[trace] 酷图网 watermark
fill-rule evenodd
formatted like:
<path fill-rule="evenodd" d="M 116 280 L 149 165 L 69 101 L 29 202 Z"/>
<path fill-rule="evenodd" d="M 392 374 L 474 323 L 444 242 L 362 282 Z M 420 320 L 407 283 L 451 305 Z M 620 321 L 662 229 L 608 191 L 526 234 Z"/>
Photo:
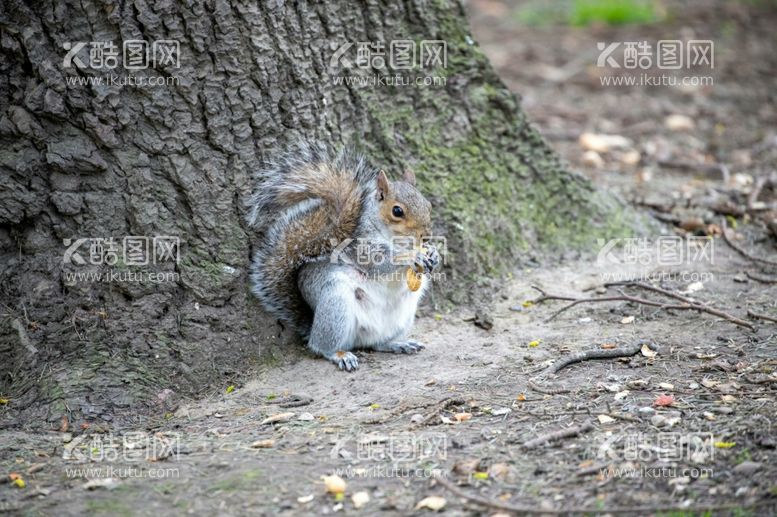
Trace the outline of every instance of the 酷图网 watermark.
<path fill-rule="evenodd" d="M 680 271 L 676 269 L 681 266 L 695 267 L 714 264 L 715 241 L 709 236 L 660 236 L 653 240 L 646 238 L 619 238 L 607 240 L 599 239 L 596 266 L 604 270 L 600 275 L 605 282 L 642 280 L 657 281 L 704 282 L 713 280 L 713 274 L 709 271 Z M 613 269 L 613 266 L 634 266 L 642 270 L 638 272 Z M 664 268 L 672 268 L 674 271 L 649 271 L 653 267 Z"/>
<path fill-rule="evenodd" d="M 180 77 L 173 75 L 133 74 L 120 75 L 112 72 L 119 69 L 129 72 L 138 72 L 148 70 L 167 70 L 180 68 L 180 43 L 176 40 L 125 40 L 120 45 L 112 41 L 81 41 L 64 43 L 63 48 L 66 52 L 62 61 L 63 69 L 68 70 L 108 72 L 104 75 L 66 75 L 66 81 L 71 86 L 133 86 L 138 87 L 180 85 Z"/>
<path fill-rule="evenodd" d="M 377 41 L 347 42 L 339 46 L 332 55 L 329 63 L 331 68 L 356 70 L 356 73 L 348 75 L 337 75 L 333 77 L 334 84 L 354 86 L 445 86 L 447 76 L 439 74 L 430 74 L 435 70 L 439 71 L 448 68 L 447 42 L 443 40 L 423 40 L 419 42 L 412 40 L 393 40 L 389 42 Z"/>
<path fill-rule="evenodd" d="M 341 263 L 362 266 L 366 269 L 372 269 L 376 276 L 373 280 L 386 281 L 396 281 L 404 278 L 404 272 L 392 267 L 382 270 L 381 265 L 415 267 L 417 259 L 424 260 L 423 256 L 433 248 L 436 262 L 434 266 L 444 266 L 447 255 L 447 241 L 445 237 L 435 236 L 424 237 L 420 240 L 413 237 L 397 236 L 391 238 L 387 243 L 364 238 L 348 238 L 336 244 L 329 257 L 331 263 Z M 434 272 L 425 274 L 433 281 L 445 279 L 445 273 L 438 267 Z"/>
<path fill-rule="evenodd" d="M 180 238 L 175 236 L 126 236 L 121 238 L 105 237 L 92 237 L 72 239 L 64 239 L 63 243 L 66 248 L 63 254 L 63 265 L 69 266 L 64 273 L 66 282 L 70 285 L 81 282 L 148 282 L 155 283 L 179 281 L 179 272 L 169 270 L 150 270 L 136 269 L 145 266 L 166 266 L 180 263 Z M 109 270 L 98 270 L 94 268 L 78 271 L 81 266 L 114 266 Z"/>
<path fill-rule="evenodd" d="M 714 78 L 710 75 L 699 75 L 700 71 L 714 69 L 714 42 L 710 40 L 660 40 L 654 43 L 647 41 L 609 42 L 597 42 L 599 54 L 596 61 L 597 67 L 626 72 L 620 75 L 606 75 L 599 78 L 602 86 L 713 86 Z M 690 75 L 680 75 L 675 73 L 682 70 L 696 72 Z M 664 73 L 654 74 L 643 73 L 648 70 L 659 70 Z M 631 71 L 644 71 L 636 75 L 630 74 Z"/>

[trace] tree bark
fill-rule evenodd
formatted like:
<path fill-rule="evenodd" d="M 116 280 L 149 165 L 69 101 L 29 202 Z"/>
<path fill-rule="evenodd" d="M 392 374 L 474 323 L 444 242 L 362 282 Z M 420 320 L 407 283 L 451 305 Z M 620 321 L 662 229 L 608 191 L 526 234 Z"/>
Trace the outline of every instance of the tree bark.
<path fill-rule="evenodd" d="M 23 424 L 58 427 L 62 421 L 124 421 L 133 414 L 163 413 L 175 405 L 170 394 L 189 395 L 230 384 L 251 369 L 271 367 L 290 336 L 265 315 L 249 293 L 246 274 L 254 235 L 245 227 L 243 200 L 253 187 L 251 176 L 278 145 L 298 137 L 362 146 L 374 162 L 396 175 L 411 167 L 435 206 L 436 232 L 448 237 L 447 279 L 435 289 L 459 302 L 476 279 L 509 271 L 526 251 L 595 242 L 595 237 L 625 226 L 622 209 L 578 175 L 568 172 L 521 113 L 516 97 L 504 87 L 469 34 L 461 5 L 452 1 L 405 0 L 316 2 L 215 0 L 197 1 L 4 1 L 0 7 L 0 235 L 1 249 L 0 396 L 11 400 L 0 408 L 0 426 Z M 441 40 L 447 44 L 447 62 L 403 73 L 408 77 L 438 77 L 438 84 L 348 84 L 341 78 L 395 75 L 389 68 L 363 68 L 356 60 L 357 42 L 384 42 L 387 59 L 391 40 Z M 138 267 L 120 257 L 115 264 L 80 264 L 64 259 L 70 245 L 79 239 L 111 238 L 120 243 L 125 236 L 178 237 L 179 260 Z M 179 42 L 179 66 L 161 63 L 131 72 L 123 67 L 122 43 L 128 40 Z M 119 48 L 118 68 L 65 67 L 65 55 L 79 42 L 111 42 Z M 77 281 L 69 273 L 177 273 L 174 281 L 129 280 Z M 110 76 L 178 78 L 162 85 L 78 84 L 78 80 Z M 350 42 L 342 60 L 334 55 Z"/>

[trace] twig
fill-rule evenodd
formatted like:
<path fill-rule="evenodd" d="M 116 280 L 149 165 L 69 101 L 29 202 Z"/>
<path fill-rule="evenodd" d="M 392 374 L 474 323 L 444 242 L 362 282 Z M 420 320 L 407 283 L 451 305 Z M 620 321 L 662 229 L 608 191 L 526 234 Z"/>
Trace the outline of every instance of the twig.
<path fill-rule="evenodd" d="M 435 475 L 434 479 L 443 487 L 455 495 L 469 502 L 492 508 L 522 514 L 545 515 L 596 514 L 610 513 L 627 514 L 652 514 L 668 512 L 680 512 L 694 514 L 699 513 L 740 509 L 748 509 L 775 504 L 774 499 L 768 499 L 751 503 L 733 503 L 718 505 L 710 505 L 686 506 L 682 505 L 672 506 L 655 506 L 599 508 L 581 508 L 553 510 L 549 509 L 539 509 L 537 505 L 518 505 L 506 503 L 501 501 L 488 499 L 479 495 L 467 493 L 452 482 L 441 475 Z"/>
<path fill-rule="evenodd" d="M 724 164 L 720 163 L 708 163 L 679 160 L 658 160 L 658 165 L 662 167 L 681 170 L 698 171 L 710 176 L 714 174 L 720 174 L 722 180 L 726 183 L 728 183 L 730 176 L 729 168 Z"/>
<path fill-rule="evenodd" d="M 727 233 L 727 225 L 724 218 L 721 222 L 721 233 L 725 242 L 738 253 L 744 257 L 754 262 L 773 266 L 777 266 L 777 262 L 755 256 L 737 244 L 734 243 L 729 237 Z"/>
<path fill-rule="evenodd" d="M 777 284 L 777 278 L 769 278 L 757 275 L 753 273 L 746 271 L 745 275 L 749 278 L 756 281 L 767 284 Z"/>
<path fill-rule="evenodd" d="M 588 421 L 578 426 L 575 426 L 549 433 L 530 440 L 523 444 L 523 449 L 531 449 L 560 439 L 579 435 L 594 429 L 592 422 Z"/>
<path fill-rule="evenodd" d="M 313 398 L 301 395 L 290 394 L 281 398 L 272 400 L 267 402 L 269 404 L 276 404 L 283 408 L 302 407 L 311 404 L 314 400 Z"/>
<path fill-rule="evenodd" d="M 776 323 L 777 323 L 777 318 L 770 316 L 758 313 L 755 312 L 750 309 L 748 309 L 747 315 L 752 319 L 770 321 Z"/>
<path fill-rule="evenodd" d="M 550 321 L 563 312 L 581 303 L 591 303 L 611 301 L 626 301 L 659 308 L 661 310 L 691 310 L 708 313 L 749 329 L 755 330 L 751 324 L 730 314 L 699 303 L 675 293 L 638 282 L 626 282 L 618 284 L 605 284 L 605 287 L 617 285 L 640 287 L 683 301 L 682 305 L 673 305 L 628 295 L 622 292 L 619 296 L 611 296 L 596 298 L 577 298 L 565 296 L 549 295 L 536 286 L 531 286 L 543 294 L 532 302 L 538 304 L 547 300 L 557 300 L 572 301 L 570 303 L 549 316 L 545 321 Z"/>
<path fill-rule="evenodd" d="M 763 206 L 757 206 L 758 198 L 764 187 L 777 185 L 777 173 L 773 172 L 768 176 L 764 175 L 758 177 L 747 199 L 747 205 L 748 211 L 756 211 L 773 209 L 774 205 L 761 204 Z"/>
<path fill-rule="evenodd" d="M 608 359 L 622 357 L 632 356 L 640 352 L 643 344 L 647 344 L 652 349 L 656 349 L 655 345 L 642 341 L 638 341 L 632 345 L 613 349 L 593 349 L 585 351 L 577 352 L 559 360 L 549 367 L 545 373 L 556 373 L 562 369 L 572 364 L 579 362 L 596 359 Z"/>
<path fill-rule="evenodd" d="M 529 384 L 532 389 L 540 393 L 548 395 L 553 395 L 567 393 L 571 392 L 571 389 L 565 388 L 557 388 L 539 385 L 534 379 L 530 379 Z"/>

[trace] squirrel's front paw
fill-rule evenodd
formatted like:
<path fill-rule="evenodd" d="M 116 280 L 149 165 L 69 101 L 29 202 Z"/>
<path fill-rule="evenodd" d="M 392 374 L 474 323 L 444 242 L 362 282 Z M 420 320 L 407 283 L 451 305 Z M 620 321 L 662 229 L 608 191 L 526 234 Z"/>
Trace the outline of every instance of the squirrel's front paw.
<path fill-rule="evenodd" d="M 425 273 L 431 273 L 438 265 L 440 261 L 440 257 L 439 253 L 435 247 L 427 244 L 423 251 L 419 251 L 415 257 L 414 264 L 417 269 Z"/>
<path fill-rule="evenodd" d="M 337 351 L 327 358 L 336 365 L 342 370 L 351 371 L 355 371 L 358 367 L 358 359 L 353 353 L 345 351 Z"/>

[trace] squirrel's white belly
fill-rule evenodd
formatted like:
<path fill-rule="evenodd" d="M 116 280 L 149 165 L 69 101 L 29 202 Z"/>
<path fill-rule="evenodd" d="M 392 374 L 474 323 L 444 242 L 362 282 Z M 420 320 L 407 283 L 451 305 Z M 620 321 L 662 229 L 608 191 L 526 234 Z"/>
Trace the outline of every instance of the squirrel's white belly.
<path fill-rule="evenodd" d="M 403 340 L 412 328 L 417 307 L 428 280 L 424 278 L 422 288 L 414 292 L 409 289 L 404 281 L 400 282 L 376 282 L 370 281 L 364 282 L 357 288 L 363 291 L 354 297 L 355 332 L 354 347 L 357 348 Z"/>

